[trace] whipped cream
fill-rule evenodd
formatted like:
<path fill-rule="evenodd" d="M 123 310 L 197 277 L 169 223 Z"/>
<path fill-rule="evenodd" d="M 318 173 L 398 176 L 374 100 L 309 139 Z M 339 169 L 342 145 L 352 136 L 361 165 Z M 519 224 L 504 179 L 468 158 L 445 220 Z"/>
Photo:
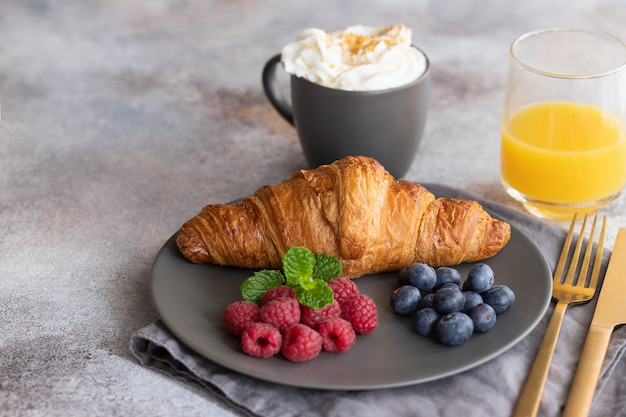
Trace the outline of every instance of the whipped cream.
<path fill-rule="evenodd" d="M 345 90 L 371 91 L 393 88 L 412 82 L 421 76 L 426 69 L 426 58 L 421 51 L 411 46 L 412 30 L 401 23 L 388 27 L 372 27 L 360 25 L 351 26 L 342 31 L 326 32 L 322 29 L 310 28 L 301 32 L 295 40 L 284 47 L 281 54 L 282 63 L 286 72 L 324 86 Z"/>

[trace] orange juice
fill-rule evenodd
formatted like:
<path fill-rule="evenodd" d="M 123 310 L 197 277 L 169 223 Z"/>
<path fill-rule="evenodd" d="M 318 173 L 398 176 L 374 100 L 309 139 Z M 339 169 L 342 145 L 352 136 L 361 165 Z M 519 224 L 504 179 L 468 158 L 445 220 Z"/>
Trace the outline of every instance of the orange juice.
<path fill-rule="evenodd" d="M 551 203 L 571 205 L 592 203 L 614 196 L 626 184 L 626 135 L 618 118 L 595 106 L 565 102 L 545 102 L 524 107 L 514 113 L 503 128 L 501 154 L 501 173 L 503 181 L 528 199 Z"/>

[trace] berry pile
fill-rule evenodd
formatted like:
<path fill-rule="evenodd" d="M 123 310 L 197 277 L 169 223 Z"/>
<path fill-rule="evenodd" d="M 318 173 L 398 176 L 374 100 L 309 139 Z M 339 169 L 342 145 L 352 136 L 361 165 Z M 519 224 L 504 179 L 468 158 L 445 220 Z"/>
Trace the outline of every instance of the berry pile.
<path fill-rule="evenodd" d="M 496 316 L 508 310 L 515 302 L 515 294 L 507 285 L 494 285 L 495 276 L 491 267 L 484 263 L 475 264 L 469 271 L 467 277 L 463 283 L 460 273 L 453 267 L 440 267 L 436 269 L 424 263 L 419 263 L 403 269 L 398 275 L 399 287 L 390 295 L 390 306 L 395 314 L 412 315 L 412 327 L 420 336 L 433 337 L 444 345 L 453 346 L 461 345 L 470 339 L 473 333 L 483 333 L 492 329 L 496 322 Z"/>
<path fill-rule="evenodd" d="M 224 311 L 224 323 L 228 332 L 240 338 L 242 350 L 249 355 L 262 358 L 267 358 L 280 353 L 288 360 L 298 362 L 313 359 L 322 351 L 331 352 L 343 352 L 351 348 L 355 343 L 357 334 L 363 335 L 372 332 L 378 325 L 377 307 L 370 297 L 360 293 L 355 283 L 347 278 L 337 278 L 327 282 L 333 293 L 333 302 L 319 310 L 302 304 L 297 301 L 295 292 L 285 284 L 266 290 L 259 303 L 248 301 L 239 301 L 229 304 Z"/>

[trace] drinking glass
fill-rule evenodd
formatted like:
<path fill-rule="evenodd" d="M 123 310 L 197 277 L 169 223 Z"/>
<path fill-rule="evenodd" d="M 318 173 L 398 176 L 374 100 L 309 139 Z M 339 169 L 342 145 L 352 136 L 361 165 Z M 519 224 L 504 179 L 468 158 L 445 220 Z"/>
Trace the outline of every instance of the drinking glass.
<path fill-rule="evenodd" d="M 523 35 L 513 42 L 510 48 L 510 59 L 506 82 L 501 143 L 501 181 L 508 194 L 522 203 L 529 212 L 539 217 L 555 219 L 571 219 L 575 212 L 586 213 L 595 211 L 609 203 L 619 195 L 626 182 L 626 44 L 612 36 L 599 32 L 562 28 L 533 31 Z"/>

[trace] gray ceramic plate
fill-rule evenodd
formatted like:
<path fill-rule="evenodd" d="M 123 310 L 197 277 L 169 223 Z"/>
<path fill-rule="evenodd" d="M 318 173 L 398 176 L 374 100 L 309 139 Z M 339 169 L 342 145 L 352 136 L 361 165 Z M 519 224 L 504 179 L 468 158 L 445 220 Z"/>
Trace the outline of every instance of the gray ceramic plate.
<path fill-rule="evenodd" d="M 373 333 L 357 337 L 357 342 L 351 350 L 338 354 L 322 353 L 315 359 L 302 363 L 292 363 L 278 355 L 268 359 L 254 358 L 242 353 L 238 339 L 226 332 L 222 320 L 224 308 L 230 303 L 241 299 L 238 287 L 251 274 L 250 270 L 210 265 L 192 264 L 183 258 L 175 244 L 175 236 L 168 240 L 157 256 L 153 265 L 151 280 L 151 293 L 154 304 L 164 323 L 181 341 L 201 355 L 227 368 L 260 379 L 293 386 L 321 389 L 362 390 L 403 386 L 447 377 L 477 366 L 499 355 L 517 343 L 533 329 L 543 316 L 551 300 L 551 272 L 543 254 L 525 234 L 513 227 L 511 241 L 501 252 L 486 262 L 495 270 L 497 282 L 511 287 L 516 292 L 516 302 L 510 310 L 498 316 L 496 325 L 489 333 L 475 334 L 466 344 L 456 347 L 447 347 L 410 331 L 410 319 L 392 314 L 388 302 L 390 294 L 397 286 L 396 273 L 367 276 L 355 280 L 360 291 L 372 297 L 378 306 L 379 326 Z M 465 264 L 458 267 L 464 277 L 471 264 Z"/>

